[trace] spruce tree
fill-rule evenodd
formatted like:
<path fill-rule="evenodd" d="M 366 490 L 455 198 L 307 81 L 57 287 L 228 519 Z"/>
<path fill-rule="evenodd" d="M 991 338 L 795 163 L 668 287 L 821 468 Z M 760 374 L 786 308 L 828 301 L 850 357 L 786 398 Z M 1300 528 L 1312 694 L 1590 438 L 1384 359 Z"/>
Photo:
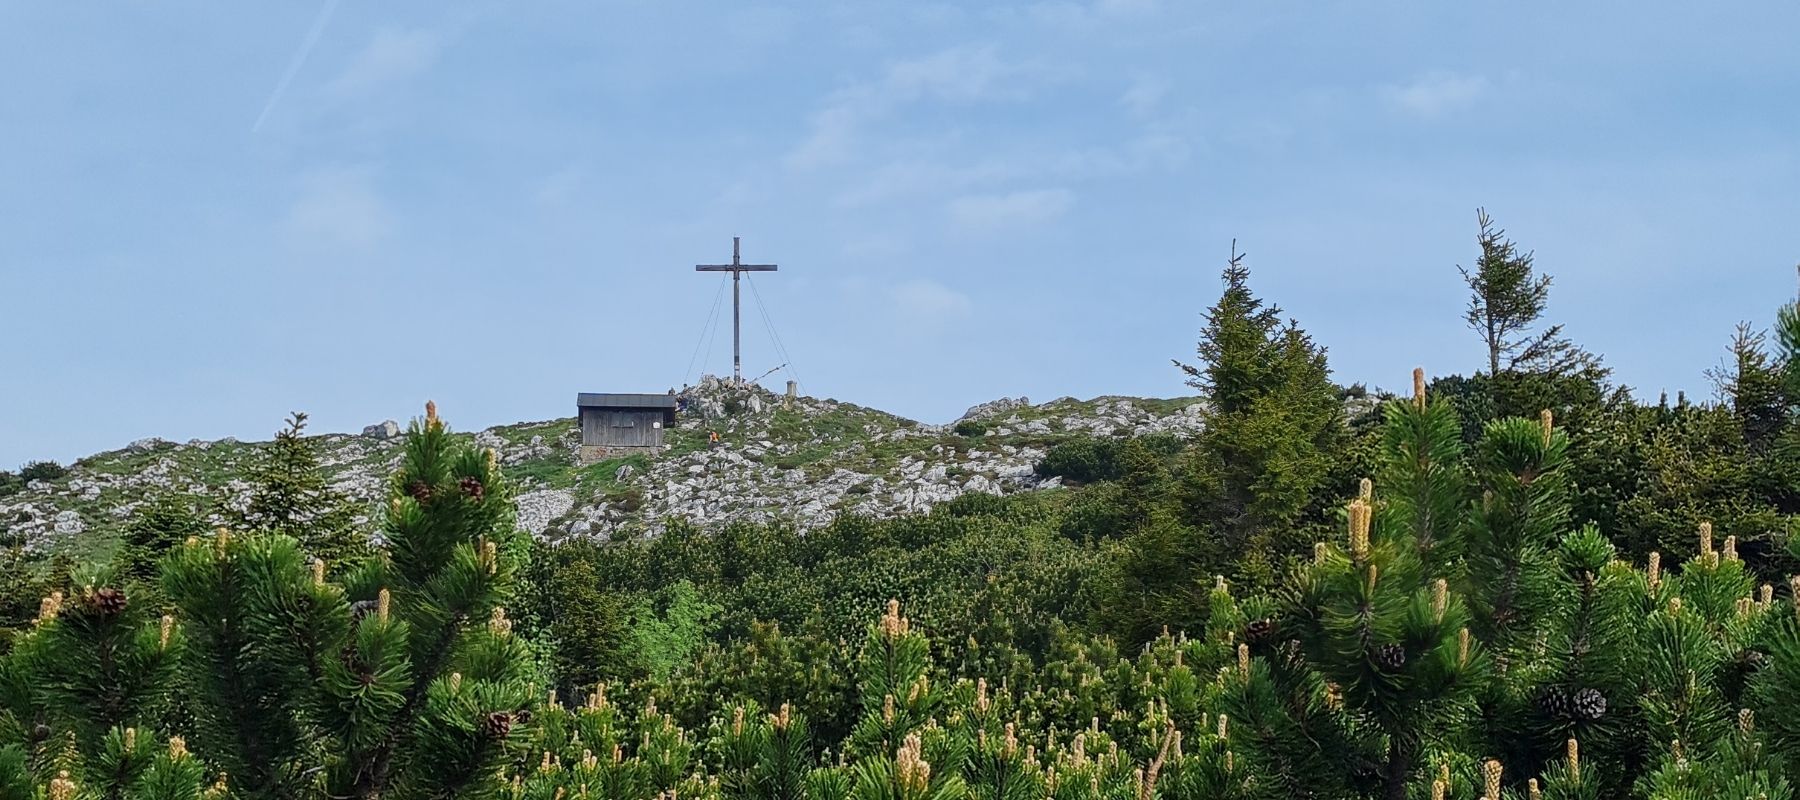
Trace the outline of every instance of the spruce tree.
<path fill-rule="evenodd" d="M 1347 438 L 1340 395 L 1330 381 L 1325 352 L 1292 321 L 1282 322 L 1278 306 L 1266 305 L 1251 292 L 1242 254 L 1234 253 L 1223 272 L 1224 292 L 1208 313 L 1197 349 L 1200 365 L 1176 364 L 1210 404 L 1206 426 L 1198 439 L 1187 492 L 1190 518 L 1202 528 L 1203 543 L 1195 557 L 1202 565 L 1242 561 L 1233 573 L 1267 586 L 1290 558 L 1300 555 L 1314 532 L 1305 530 L 1321 514 L 1336 451 Z"/>
<path fill-rule="evenodd" d="M 1596 364 L 1594 358 L 1565 338 L 1560 324 L 1533 331 L 1545 311 L 1552 277 L 1535 272 L 1532 253 L 1519 249 L 1481 208 L 1477 210 L 1478 242 L 1481 252 L 1474 270 L 1458 267 L 1471 293 L 1465 320 L 1481 337 L 1488 355 L 1488 375 L 1495 378 L 1506 372 L 1534 372 L 1561 375 L 1578 373 Z"/>
<path fill-rule="evenodd" d="M 355 511 L 346 497 L 332 489 L 323 470 L 315 444 L 304 436 L 308 415 L 295 411 L 262 454 L 262 460 L 251 469 L 250 480 L 254 488 L 242 509 L 230 514 L 232 526 L 240 530 L 272 533 L 297 539 L 306 553 L 334 565 L 348 565 L 368 552 L 366 537 L 354 529 Z"/>
<path fill-rule="evenodd" d="M 208 531 L 201 499 L 192 495 L 171 492 L 153 498 L 137 511 L 124 527 L 120 552 L 116 560 L 122 573 L 133 580 L 154 585 L 162 557 L 191 537 L 205 535 Z"/>

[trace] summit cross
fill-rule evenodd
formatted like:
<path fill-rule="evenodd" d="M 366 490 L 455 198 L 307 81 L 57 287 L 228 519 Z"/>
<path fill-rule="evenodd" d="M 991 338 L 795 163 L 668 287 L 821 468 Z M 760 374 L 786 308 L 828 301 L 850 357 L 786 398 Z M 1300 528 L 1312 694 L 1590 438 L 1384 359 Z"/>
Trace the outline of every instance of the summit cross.
<path fill-rule="evenodd" d="M 699 272 L 731 272 L 733 281 L 733 369 L 734 383 L 742 384 L 740 323 L 741 315 L 739 280 L 743 272 L 777 271 L 777 264 L 742 264 L 740 258 L 740 237 L 733 237 L 733 258 L 731 264 L 696 265 L 695 269 Z"/>

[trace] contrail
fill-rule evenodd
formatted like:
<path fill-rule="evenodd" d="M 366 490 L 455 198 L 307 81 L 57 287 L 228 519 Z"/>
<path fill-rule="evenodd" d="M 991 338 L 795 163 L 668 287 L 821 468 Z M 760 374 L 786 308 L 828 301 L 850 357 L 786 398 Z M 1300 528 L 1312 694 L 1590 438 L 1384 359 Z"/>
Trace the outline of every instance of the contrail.
<path fill-rule="evenodd" d="M 329 21 L 340 0 L 326 0 L 303 41 L 252 127 L 252 133 L 257 132 L 290 83 L 304 63 Z"/>

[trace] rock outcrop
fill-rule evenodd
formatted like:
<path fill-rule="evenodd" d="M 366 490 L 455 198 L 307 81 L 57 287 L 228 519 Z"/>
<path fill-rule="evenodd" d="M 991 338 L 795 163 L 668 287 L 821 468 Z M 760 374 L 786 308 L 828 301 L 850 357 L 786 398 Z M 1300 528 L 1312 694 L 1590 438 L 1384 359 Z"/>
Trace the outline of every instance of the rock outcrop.
<path fill-rule="evenodd" d="M 504 426 L 467 434 L 476 445 L 493 448 L 520 488 L 516 498 L 520 527 L 539 537 L 628 537 L 658 534 L 674 518 L 698 524 L 785 521 L 806 530 L 846 513 L 886 516 L 918 512 L 970 492 L 998 494 L 1054 488 L 1061 482 L 1041 479 L 1033 469 L 1051 445 L 1068 437 L 1198 433 L 1204 422 L 1198 399 L 1158 400 L 1112 397 L 1081 401 L 1069 397 L 1034 406 L 1025 398 L 1005 398 L 975 406 L 963 418 L 983 421 L 980 435 L 960 436 L 951 425 L 928 425 L 840 401 L 782 395 L 709 377 L 690 390 L 690 408 L 667 433 L 668 450 L 655 458 L 639 455 L 581 466 L 576 459 L 580 436 L 572 418 Z M 122 525 L 146 498 L 171 490 L 203 495 L 226 507 L 242 505 L 251 487 L 242 477 L 255 457 L 255 446 L 230 440 L 177 444 L 150 440 L 75 463 L 67 477 L 0 499 L 0 530 L 40 549 L 83 536 L 101 535 Z M 375 517 L 388 475 L 399 463 L 401 426 L 386 420 L 355 435 L 333 434 L 314 437 L 335 487 L 366 506 L 365 521 Z M 708 430 L 718 430 L 723 440 L 717 448 L 707 445 Z"/>

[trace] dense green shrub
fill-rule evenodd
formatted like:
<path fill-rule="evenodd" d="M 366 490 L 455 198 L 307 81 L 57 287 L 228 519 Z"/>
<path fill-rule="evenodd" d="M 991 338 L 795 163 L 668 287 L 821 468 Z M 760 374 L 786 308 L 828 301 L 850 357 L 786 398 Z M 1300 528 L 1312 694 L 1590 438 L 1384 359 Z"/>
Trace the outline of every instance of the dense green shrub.
<path fill-rule="evenodd" d="M 28 484 L 33 481 L 56 481 L 68 475 L 68 469 L 56 461 L 50 460 L 28 462 L 22 466 L 17 474 L 21 481 Z"/>
<path fill-rule="evenodd" d="M 957 421 L 952 430 L 956 435 L 971 438 L 978 438 L 984 436 L 988 430 L 988 426 L 984 421 L 971 419 Z"/>
<path fill-rule="evenodd" d="M 1055 444 L 1047 452 L 1045 457 L 1035 467 L 1036 474 L 1043 477 L 1061 477 L 1071 482 L 1088 483 L 1117 477 L 1117 467 L 1114 456 L 1116 445 L 1114 441 L 1088 437 L 1080 437 Z"/>
<path fill-rule="evenodd" d="M 570 635 L 563 621 L 622 600 L 594 660 L 625 659 L 640 669 L 523 692 L 531 652 L 499 613 L 429 681 L 418 724 L 370 731 L 413 730 L 431 754 L 397 762 L 404 796 L 558 798 L 686 795 L 710 800 L 1052 798 L 1056 800 L 1507 797 L 1794 797 L 1785 776 L 1800 765 L 1800 629 L 1791 599 L 1757 587 L 1736 546 L 1702 525 L 1692 559 L 1631 565 L 1597 532 L 1569 520 L 1569 437 L 1545 417 L 1496 421 L 1468 448 L 1449 401 L 1388 403 L 1375 474 L 1344 510 L 1345 523 L 1272 592 L 1243 591 L 1224 579 L 1197 580 L 1170 604 L 1172 626 L 1132 648 L 1065 622 L 1082 618 L 1096 556 L 1053 530 L 1057 499 L 973 500 L 901 521 L 848 518 L 812 537 L 777 526 L 674 527 L 659 541 L 540 547 L 531 573 L 561 581 L 562 606 L 532 613 L 550 636 Z M 347 600 L 388 584 L 416 591 L 463 582 L 406 578 L 415 561 L 376 561 L 342 587 L 307 573 L 291 538 L 222 537 L 179 545 L 164 570 L 180 619 L 157 624 L 154 610 L 119 601 L 105 573 L 80 573 L 77 594 L 45 604 L 34 631 L 0 666 L 17 697 L 0 695 L 0 791 L 193 799 L 221 766 L 245 796 L 376 796 L 340 770 L 294 771 L 253 755 L 333 734 L 334 707 L 389 709 L 354 676 L 409 685 L 408 671 L 360 673 L 386 644 L 432 658 L 380 633 L 430 628 L 446 620 L 398 597 L 355 615 Z M 197 723 L 156 713 L 171 692 L 229 690 L 236 680 L 252 688 L 256 739 L 170 738 Z M 392 540 L 412 552 L 434 531 L 470 531 L 452 516 L 432 522 L 404 503 Z M 198 676 L 233 653 L 258 669 L 185 687 L 174 666 Z M 234 629 L 212 613 L 247 601 L 249 649 L 220 649 Z M 300 745 L 293 758 L 334 765 L 370 752 L 349 746 Z M 1134 540 L 1182 530 L 1155 507 Z M 63 755 L 49 759 L 26 720 L 44 720 Z M 708 635 L 714 617 L 752 620 L 720 639 Z M 437 501 L 496 523 L 483 507 L 454 496 Z M 789 598 L 743 612 L 763 594 L 803 593 L 806 610 Z M 485 545 L 448 560 L 484 571 Z M 308 689 L 309 656 L 324 668 L 325 686 Z M 755 620 L 765 610 L 801 617 L 797 625 Z M 117 670 L 97 653 L 127 655 L 133 668 Z M 293 643 L 325 634 L 328 648 Z M 912 600 L 865 600 L 891 590 Z"/>
<path fill-rule="evenodd" d="M 1126 448 L 1134 443 L 1146 453 L 1159 459 L 1167 460 L 1182 452 L 1187 445 L 1181 438 L 1170 434 L 1154 434 L 1138 437 L 1120 438 L 1076 437 L 1053 444 L 1047 451 L 1045 456 L 1035 467 L 1035 473 L 1041 477 L 1061 477 L 1076 484 L 1120 479 L 1124 475 L 1126 466 L 1122 459 L 1126 452 Z"/>

